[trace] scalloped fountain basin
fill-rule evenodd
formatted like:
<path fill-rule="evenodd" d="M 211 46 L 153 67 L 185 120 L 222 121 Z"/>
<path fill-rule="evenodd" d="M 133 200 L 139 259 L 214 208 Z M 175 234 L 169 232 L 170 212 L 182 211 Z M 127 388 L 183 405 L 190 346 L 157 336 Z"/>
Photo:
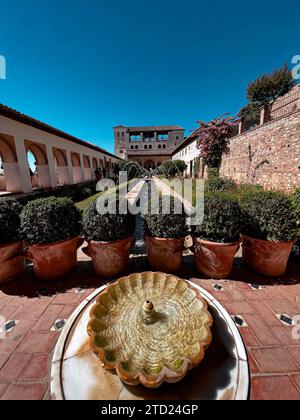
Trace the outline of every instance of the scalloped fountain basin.
<path fill-rule="evenodd" d="M 52 398 L 59 400 L 122 400 L 135 399 L 156 400 L 160 399 L 197 400 L 242 400 L 248 398 L 249 388 L 249 371 L 246 352 L 239 332 L 232 319 L 222 306 L 207 292 L 193 283 L 178 280 L 175 276 L 167 276 L 161 273 L 144 273 L 130 276 L 123 283 L 116 299 L 105 308 L 106 313 L 113 313 L 118 304 L 119 299 L 125 299 L 121 305 L 126 313 L 124 302 L 139 302 L 129 316 L 120 319 L 127 320 L 127 326 L 134 325 L 136 330 L 132 332 L 127 328 L 121 328 L 111 321 L 107 331 L 101 307 L 101 316 L 95 318 L 95 310 L 103 300 L 107 301 L 108 291 L 113 285 L 100 288 L 82 303 L 70 318 L 60 337 L 55 350 L 52 366 L 51 384 Z M 166 300 L 155 298 L 162 295 L 163 285 L 166 281 L 173 291 L 178 287 L 179 295 L 190 299 L 191 313 L 195 313 L 195 319 L 201 314 L 205 332 L 200 338 L 193 333 L 194 320 L 181 331 L 178 324 L 180 317 L 175 315 L 177 307 L 168 300 L 170 308 L 165 308 Z M 140 343 L 138 330 L 157 330 L 157 335 L 153 333 L 146 337 L 139 357 L 132 357 Z M 153 278 L 158 292 L 150 295 L 148 287 L 141 288 L 141 281 L 150 283 L 149 276 Z M 154 343 L 153 339 L 156 335 L 163 356 L 159 358 Z M 171 331 L 169 340 L 163 340 L 163 329 L 170 323 L 166 331 Z M 139 298 L 135 299 L 131 290 L 132 282 L 139 291 Z M 99 330 L 90 325 L 98 319 L 103 323 Z M 179 343 L 175 347 L 171 337 L 175 332 Z M 211 322 L 210 313 L 213 319 L 212 336 L 210 332 Z M 124 353 L 127 357 L 127 363 L 118 367 L 125 360 Z M 96 336 L 102 337 L 95 345 Z M 147 363 L 140 363 L 145 358 L 145 350 Z M 110 354 L 112 348 L 119 351 Z M 170 292 L 166 293 L 170 300 Z"/>

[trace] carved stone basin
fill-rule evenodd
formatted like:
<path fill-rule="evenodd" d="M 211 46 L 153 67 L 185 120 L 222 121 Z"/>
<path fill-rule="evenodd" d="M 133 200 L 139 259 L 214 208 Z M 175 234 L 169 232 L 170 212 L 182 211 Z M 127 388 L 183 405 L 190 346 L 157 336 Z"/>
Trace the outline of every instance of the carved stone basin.
<path fill-rule="evenodd" d="M 212 334 L 213 338 L 204 358 L 199 366 L 188 373 L 184 379 L 174 384 L 164 383 L 157 389 L 151 389 L 142 385 L 134 386 L 125 384 L 115 372 L 104 369 L 102 365 L 90 344 L 91 339 L 87 331 L 87 326 L 91 320 L 91 312 L 97 303 L 99 296 L 109 287 L 104 285 L 84 300 L 70 317 L 58 340 L 53 357 L 51 373 L 51 391 L 52 399 L 59 400 L 98 400 L 102 401 L 113 400 L 235 400 L 244 400 L 248 398 L 250 382 L 249 369 L 246 350 L 238 330 L 231 317 L 221 304 L 208 292 L 195 284 L 198 279 L 191 279 L 188 284 L 202 296 L 208 304 L 209 311 L 213 319 Z M 154 310 L 159 311 L 153 298 Z"/>
<path fill-rule="evenodd" d="M 175 383 L 184 378 L 189 370 L 200 365 L 212 340 L 211 328 L 213 323 L 212 318 L 207 308 L 207 304 L 198 291 L 185 281 L 171 275 L 147 272 L 140 274 L 135 274 L 122 278 L 116 283 L 109 286 L 99 296 L 95 305 L 91 311 L 91 318 L 87 330 L 90 337 L 90 345 L 94 352 L 98 355 L 103 367 L 109 370 L 115 370 L 122 381 L 129 385 L 137 385 L 141 383 L 148 388 L 157 388 L 164 382 Z"/>

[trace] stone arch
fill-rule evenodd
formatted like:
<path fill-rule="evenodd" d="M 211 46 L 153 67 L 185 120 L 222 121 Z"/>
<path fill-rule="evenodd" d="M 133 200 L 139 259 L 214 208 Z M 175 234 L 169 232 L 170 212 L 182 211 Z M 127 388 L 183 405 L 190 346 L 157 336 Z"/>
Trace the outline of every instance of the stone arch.
<path fill-rule="evenodd" d="M 99 168 L 98 162 L 96 158 L 93 158 L 92 161 L 92 168 L 95 170 Z"/>
<path fill-rule="evenodd" d="M 55 160 L 57 164 L 57 166 L 64 167 L 68 167 L 67 160 L 66 152 L 60 149 L 53 149 L 53 152 Z"/>
<path fill-rule="evenodd" d="M 80 155 L 78 153 L 72 152 L 71 155 L 72 164 L 73 176 L 73 182 L 74 184 L 79 183 L 83 181 L 83 175 L 81 165 Z"/>
<path fill-rule="evenodd" d="M 93 178 L 93 170 L 91 166 L 91 158 L 85 155 L 83 157 L 84 173 L 84 177 L 86 181 L 92 180 Z"/>
<path fill-rule="evenodd" d="M 99 162 L 99 166 L 100 170 L 103 170 L 104 168 L 104 164 L 103 159 L 100 159 Z"/>
<path fill-rule="evenodd" d="M 46 150 L 44 145 L 40 144 L 34 142 L 29 140 L 25 140 L 25 147 L 27 158 L 30 152 L 35 160 L 36 171 L 33 174 L 31 170 L 31 181 L 33 189 L 38 188 L 42 189 L 43 188 L 51 188 L 51 183 L 49 167 Z M 28 160 L 28 166 L 30 166 Z"/>
<path fill-rule="evenodd" d="M 48 165 L 48 162 L 46 154 L 43 150 L 41 146 L 35 143 L 27 143 L 26 146 L 26 151 L 28 154 L 29 150 L 34 156 L 36 160 L 36 165 Z"/>
<path fill-rule="evenodd" d="M 90 158 L 88 156 L 84 155 L 83 158 L 84 168 L 90 168 L 91 166 L 90 162 Z"/>
<path fill-rule="evenodd" d="M 154 161 L 152 160 L 147 160 L 144 165 L 145 169 L 148 170 L 156 168 L 154 167 L 156 166 Z"/>
<path fill-rule="evenodd" d="M 9 143 L 1 136 L 0 137 L 0 153 L 2 160 L 3 163 L 16 163 L 17 161 L 16 155 L 13 149 Z"/>
<path fill-rule="evenodd" d="M 76 168 L 81 167 L 80 157 L 78 153 L 72 152 L 71 155 L 72 164 L 73 168 Z"/>
<path fill-rule="evenodd" d="M 60 186 L 69 184 L 69 178 L 68 165 L 66 152 L 64 150 L 55 148 L 53 151 L 55 166 L 56 175 L 57 183 Z"/>

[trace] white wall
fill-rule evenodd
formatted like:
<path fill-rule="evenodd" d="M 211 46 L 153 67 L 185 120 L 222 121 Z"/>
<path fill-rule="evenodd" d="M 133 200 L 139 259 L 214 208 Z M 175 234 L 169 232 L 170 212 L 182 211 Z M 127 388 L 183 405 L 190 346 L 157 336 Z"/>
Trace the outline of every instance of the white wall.
<path fill-rule="evenodd" d="M 11 192 L 30 192 L 32 189 L 24 140 L 32 141 L 36 143 L 44 145 L 47 151 L 47 158 L 49 165 L 38 168 L 39 175 L 42 175 L 42 182 L 43 186 L 50 186 L 54 187 L 58 185 L 57 172 L 53 157 L 53 148 L 61 149 L 66 151 L 68 163 L 67 172 L 68 170 L 68 176 L 65 168 L 61 170 L 59 175 L 64 181 L 75 173 L 75 182 L 78 182 L 84 178 L 90 179 L 94 176 L 92 170 L 85 171 L 83 167 L 78 169 L 70 167 L 70 156 L 71 152 L 77 153 L 81 156 L 81 165 L 83 161 L 83 155 L 89 157 L 91 163 L 93 158 L 96 158 L 98 163 L 100 159 L 104 160 L 105 155 L 108 161 L 111 159 L 112 163 L 116 163 L 118 159 L 104 153 L 96 151 L 88 146 L 81 145 L 35 128 L 7 118 L 0 115 L 0 133 L 13 137 L 15 144 L 18 162 L 18 166 L 14 168 L 13 175 L 6 173 L 5 177 L 7 190 Z M 80 170 L 83 176 L 78 175 Z"/>
<path fill-rule="evenodd" d="M 199 150 L 197 147 L 197 140 L 196 140 L 191 143 L 182 149 L 172 157 L 172 160 L 182 160 L 187 164 L 188 168 L 186 174 L 190 176 L 194 175 L 193 171 L 194 167 L 194 161 L 198 156 L 199 158 Z"/>

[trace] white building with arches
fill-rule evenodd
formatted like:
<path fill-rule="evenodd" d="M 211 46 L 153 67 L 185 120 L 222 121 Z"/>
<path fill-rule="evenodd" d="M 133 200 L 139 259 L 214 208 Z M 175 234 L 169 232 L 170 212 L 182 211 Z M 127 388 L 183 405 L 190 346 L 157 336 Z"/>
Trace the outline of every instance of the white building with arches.
<path fill-rule="evenodd" d="M 113 174 L 113 166 L 121 159 L 99 147 L 70 135 L 48 125 L 0 104 L 0 192 L 19 193 L 30 193 L 35 187 L 42 188 L 53 188 L 63 185 L 70 185 L 94 179 L 96 170 L 100 169 L 107 177 Z M 28 152 L 33 154 L 36 166 L 36 173 L 34 177 L 31 171 L 28 161 Z"/>

